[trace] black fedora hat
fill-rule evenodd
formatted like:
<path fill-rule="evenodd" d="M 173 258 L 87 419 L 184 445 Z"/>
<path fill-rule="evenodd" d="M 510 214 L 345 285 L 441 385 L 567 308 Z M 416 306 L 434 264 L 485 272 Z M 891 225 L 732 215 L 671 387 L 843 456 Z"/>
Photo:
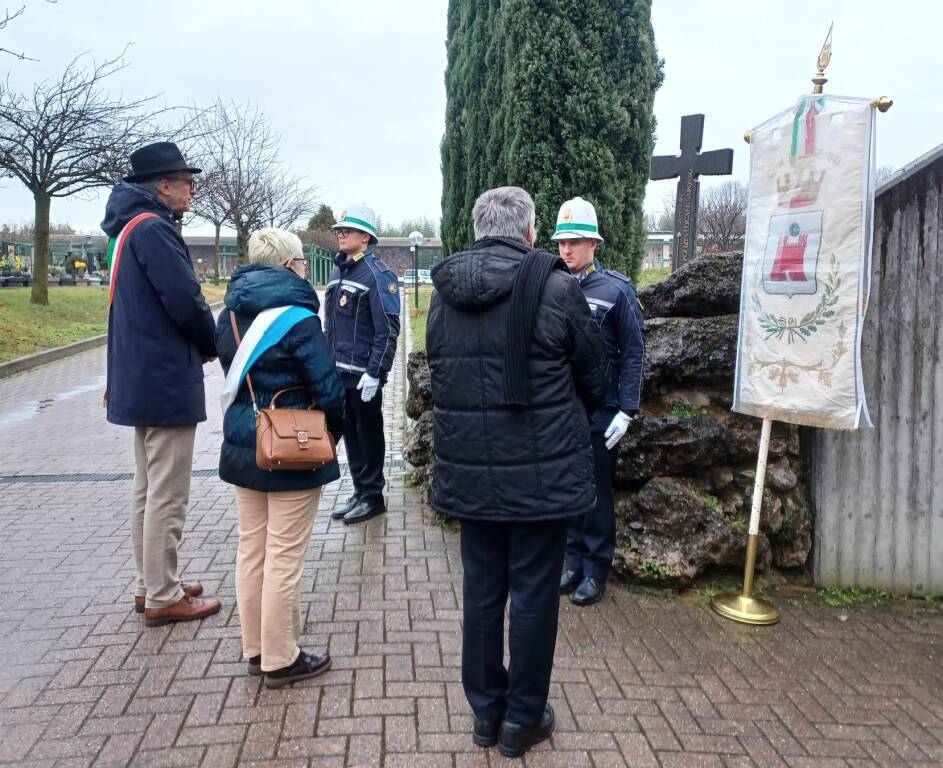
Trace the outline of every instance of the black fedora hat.
<path fill-rule="evenodd" d="M 138 182 L 170 172 L 181 171 L 187 171 L 195 174 L 202 173 L 201 169 L 190 166 L 186 161 L 176 144 L 172 142 L 156 142 L 142 147 L 134 151 L 130 156 L 132 174 L 123 178 L 127 182 Z"/>

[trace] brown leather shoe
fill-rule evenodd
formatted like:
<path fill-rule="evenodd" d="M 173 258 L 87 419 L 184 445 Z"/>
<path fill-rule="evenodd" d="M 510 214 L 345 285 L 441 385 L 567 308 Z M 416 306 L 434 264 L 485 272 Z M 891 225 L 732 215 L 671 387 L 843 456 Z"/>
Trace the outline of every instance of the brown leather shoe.
<path fill-rule="evenodd" d="M 214 614 L 220 610 L 221 605 L 219 601 L 215 599 L 198 598 L 185 595 L 182 599 L 171 605 L 161 609 L 145 608 L 145 625 L 151 627 L 161 626 L 170 623 L 201 619 Z"/>
<path fill-rule="evenodd" d="M 204 592 L 202 584 L 198 583 L 192 584 L 181 584 L 183 590 L 185 595 L 193 597 L 199 596 Z M 136 596 L 134 598 L 134 610 L 138 613 L 144 613 L 145 609 L 145 596 Z"/>

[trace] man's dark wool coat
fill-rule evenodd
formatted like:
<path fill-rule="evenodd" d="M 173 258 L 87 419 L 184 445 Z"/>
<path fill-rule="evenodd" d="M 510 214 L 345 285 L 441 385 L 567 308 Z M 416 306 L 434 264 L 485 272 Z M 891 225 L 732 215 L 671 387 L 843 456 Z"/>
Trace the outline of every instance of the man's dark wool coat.
<path fill-rule="evenodd" d="M 220 314 L 216 329 L 216 340 L 220 361 L 227 374 L 238 347 L 231 326 L 230 313 L 235 312 L 241 339 L 245 336 L 253 319 L 263 310 L 288 305 L 304 307 L 316 315 L 299 322 L 276 344 L 263 353 L 251 368 L 250 374 L 259 409 L 268 406 L 277 390 L 299 386 L 305 389 L 286 393 L 278 398 L 277 407 L 306 407 L 313 401 L 325 414 L 328 428 L 337 443 L 343 432 L 344 408 L 343 386 L 318 318 L 319 300 L 311 284 L 284 267 L 258 264 L 236 268 L 225 298 L 226 308 Z M 248 387 L 244 381 L 235 400 L 224 415 L 224 440 L 220 457 L 219 477 L 228 483 L 263 492 L 297 490 L 317 487 L 340 478 L 337 461 L 313 471 L 281 470 L 268 471 L 259 469 L 256 463 L 256 424 Z"/>
<path fill-rule="evenodd" d="M 564 518 L 583 514 L 593 508 L 596 496 L 588 415 L 601 403 L 606 387 L 607 359 L 605 344 L 578 285 L 558 258 L 546 281 L 536 309 L 528 355 L 530 403 L 516 406 L 507 405 L 505 359 L 513 287 L 521 262 L 530 249 L 524 243 L 500 238 L 478 240 L 471 251 L 456 254 L 432 269 L 435 292 L 427 321 L 427 352 L 431 377 L 436 461 L 430 506 L 445 514 L 471 520 L 521 522 Z"/>
<path fill-rule="evenodd" d="M 126 224 L 139 213 L 152 212 L 158 216 L 138 223 L 125 242 L 116 279 L 114 298 L 109 315 L 107 361 L 107 419 L 113 423 L 131 426 L 178 426 L 206 420 L 202 360 L 216 356 L 213 318 L 194 273 L 187 247 L 173 222 L 170 210 L 148 190 L 121 182 L 111 191 L 102 228 L 109 237 L 117 237 Z"/>

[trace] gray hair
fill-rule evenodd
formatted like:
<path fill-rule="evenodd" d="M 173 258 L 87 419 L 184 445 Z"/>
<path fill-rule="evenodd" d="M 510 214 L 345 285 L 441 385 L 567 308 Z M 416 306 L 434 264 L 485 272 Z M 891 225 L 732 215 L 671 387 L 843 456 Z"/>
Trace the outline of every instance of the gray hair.
<path fill-rule="evenodd" d="M 473 208 L 474 235 L 476 240 L 488 237 L 503 237 L 526 242 L 529 229 L 535 226 L 535 207 L 531 196 L 522 188 L 511 186 L 503 186 L 486 191 L 477 198 Z"/>
<path fill-rule="evenodd" d="M 133 183 L 133 186 L 148 191 L 156 197 L 159 193 L 159 183 L 166 177 L 160 176 L 161 177 L 152 178 Z"/>
<path fill-rule="evenodd" d="M 297 235 L 286 230 L 274 228 L 263 228 L 253 233 L 248 240 L 248 257 L 251 264 L 261 263 L 282 266 L 290 259 L 303 257 L 302 243 Z"/>

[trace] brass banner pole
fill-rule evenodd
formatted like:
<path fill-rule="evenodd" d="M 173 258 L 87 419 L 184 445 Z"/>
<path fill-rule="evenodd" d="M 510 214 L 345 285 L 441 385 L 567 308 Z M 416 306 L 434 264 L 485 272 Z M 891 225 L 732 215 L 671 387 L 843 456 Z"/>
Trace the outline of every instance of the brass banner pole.
<path fill-rule="evenodd" d="M 762 625 L 774 624 L 780 620 L 780 611 L 768 601 L 753 597 L 753 586 L 759 535 L 759 526 L 772 421 L 768 418 L 764 418 L 761 433 L 746 551 L 746 560 L 742 593 L 723 593 L 715 596 L 711 602 L 711 607 L 722 616 L 743 623 Z"/>

